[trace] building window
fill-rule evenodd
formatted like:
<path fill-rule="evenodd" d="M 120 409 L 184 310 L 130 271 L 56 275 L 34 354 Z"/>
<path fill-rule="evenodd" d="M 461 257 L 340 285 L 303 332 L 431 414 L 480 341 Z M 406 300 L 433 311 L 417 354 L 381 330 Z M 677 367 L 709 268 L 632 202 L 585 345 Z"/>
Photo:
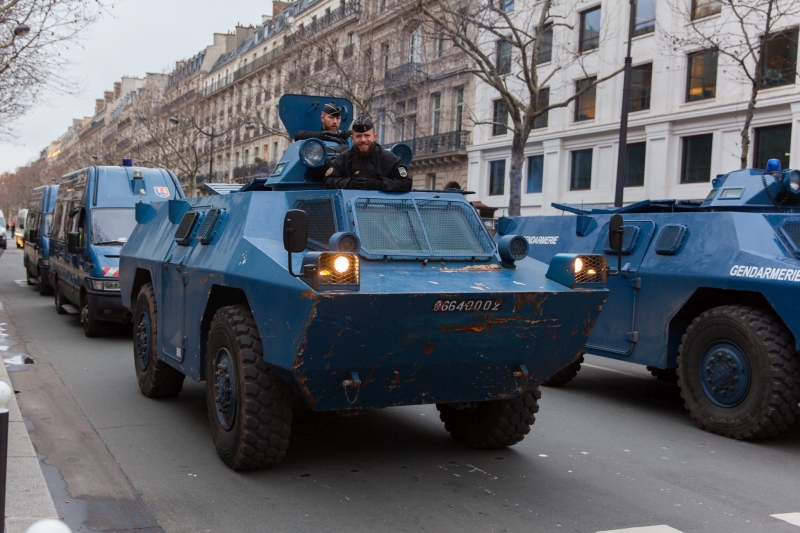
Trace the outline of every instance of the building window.
<path fill-rule="evenodd" d="M 626 165 L 625 186 L 643 186 L 644 182 L 645 164 L 646 142 L 627 144 L 626 151 Z"/>
<path fill-rule="evenodd" d="M 441 95 L 437 93 L 432 95 L 432 135 L 438 135 L 440 132 L 441 103 Z"/>
<path fill-rule="evenodd" d="M 249 150 L 244 150 L 244 154 L 243 165 L 246 166 L 249 164 Z"/>
<path fill-rule="evenodd" d="M 645 34 L 654 32 L 655 28 L 656 12 L 656 0 L 637 0 L 636 5 L 636 17 L 634 31 L 634 36 L 644 35 Z"/>
<path fill-rule="evenodd" d="M 381 108 L 383 109 L 379 109 L 378 114 L 379 125 L 378 128 L 378 143 L 382 145 L 385 141 L 386 129 L 386 116 L 385 109 Z"/>
<path fill-rule="evenodd" d="M 409 41 L 409 63 L 419 63 L 421 55 L 421 31 L 419 27 L 411 33 Z"/>
<path fill-rule="evenodd" d="M 714 51 L 702 51 L 693 53 L 688 56 L 687 102 L 697 101 L 707 99 L 715 98 L 716 90 L 717 66 L 718 53 Z"/>
<path fill-rule="evenodd" d="M 379 0 L 379 9 L 381 13 L 385 11 L 386 11 L 387 4 L 386 0 Z M 326 10 L 326 14 L 329 14 L 329 10 L 330 9 Z"/>
<path fill-rule="evenodd" d="M 552 49 L 553 29 L 553 25 L 549 25 L 544 28 L 539 45 L 539 51 L 537 57 L 537 64 L 542 64 L 551 61 L 552 57 Z"/>
<path fill-rule="evenodd" d="M 687 183 L 706 182 L 710 181 L 711 175 L 711 163 L 713 134 L 702 135 L 692 136 L 683 138 L 683 147 L 681 177 L 681 183 Z"/>
<path fill-rule="evenodd" d="M 278 150 L 278 142 L 273 142 L 272 157 L 272 161 L 277 161 L 279 157 Z"/>
<path fill-rule="evenodd" d="M 580 30 L 579 51 L 584 52 L 595 49 L 599 47 L 599 43 L 601 16 L 601 8 L 599 7 L 581 13 L 580 18 Z"/>
<path fill-rule="evenodd" d="M 576 81 L 576 94 L 588 87 L 591 87 L 575 100 L 575 106 L 574 121 L 577 122 L 588 120 L 593 120 L 595 117 L 596 91 L 596 77 L 593 77 Z"/>
<path fill-rule="evenodd" d="M 489 195 L 504 195 L 505 167 L 505 160 L 489 161 L 490 169 L 489 175 L 490 173 Z"/>
<path fill-rule="evenodd" d="M 492 134 L 493 136 L 500 135 L 504 135 L 507 133 L 508 111 L 504 100 L 500 99 L 493 102 L 493 117 Z"/>
<path fill-rule="evenodd" d="M 460 87 L 455 90 L 455 124 L 454 131 L 458 132 L 462 130 L 463 117 L 464 99 L 464 88 Z"/>
<path fill-rule="evenodd" d="M 549 96 L 550 88 L 542 88 L 538 94 L 537 103 L 537 109 L 541 109 L 546 108 L 549 104 Z M 533 129 L 546 128 L 548 125 L 548 116 L 549 112 L 547 112 L 535 118 L 533 124 Z"/>
<path fill-rule="evenodd" d="M 402 117 L 396 120 L 397 140 L 398 142 L 405 139 L 405 121 Z"/>
<path fill-rule="evenodd" d="M 572 160 L 571 175 L 570 190 L 585 190 L 591 188 L 592 158 L 593 156 L 593 149 L 586 149 L 571 152 Z"/>
<path fill-rule="evenodd" d="M 629 107 L 629 111 L 638 111 L 650 109 L 651 86 L 652 78 L 652 63 L 633 67 L 631 71 L 631 89 Z"/>
<path fill-rule="evenodd" d="M 498 40 L 496 43 L 496 67 L 499 74 L 503 75 L 508 74 L 511 70 L 512 47 L 510 42 L 503 40 Z"/>
<path fill-rule="evenodd" d="M 437 38 L 436 49 L 437 58 L 438 57 L 443 57 L 444 53 L 444 49 L 445 39 L 443 35 L 439 34 Z"/>
<path fill-rule="evenodd" d="M 536 155 L 528 158 L 528 173 L 525 193 L 542 193 L 543 177 L 543 171 L 544 155 Z"/>
<path fill-rule="evenodd" d="M 693 0 L 692 5 L 692 19 L 697 19 L 719 13 L 721 10 L 721 0 Z"/>
<path fill-rule="evenodd" d="M 431 174 L 427 174 L 426 177 L 426 186 L 428 190 L 436 190 L 436 175 L 437 174 L 433 173 Z"/>
<path fill-rule="evenodd" d="M 383 67 L 384 78 L 388 78 L 389 62 L 389 44 L 384 42 L 381 46 L 382 63 Z"/>
<path fill-rule="evenodd" d="M 764 64 L 762 74 L 762 87 L 772 87 L 795 83 L 797 67 L 798 43 L 798 30 L 768 36 L 764 45 Z"/>
<path fill-rule="evenodd" d="M 755 129 L 754 150 L 754 168 L 765 169 L 768 159 L 779 159 L 781 163 L 781 168 L 789 168 L 791 141 L 791 134 L 792 128 L 791 124 L 783 124 L 774 126 L 759 128 Z"/>
<path fill-rule="evenodd" d="M 513 12 L 515 7 L 515 1 L 513 0 L 502 0 L 503 2 L 503 7 L 505 12 L 508 13 Z"/>

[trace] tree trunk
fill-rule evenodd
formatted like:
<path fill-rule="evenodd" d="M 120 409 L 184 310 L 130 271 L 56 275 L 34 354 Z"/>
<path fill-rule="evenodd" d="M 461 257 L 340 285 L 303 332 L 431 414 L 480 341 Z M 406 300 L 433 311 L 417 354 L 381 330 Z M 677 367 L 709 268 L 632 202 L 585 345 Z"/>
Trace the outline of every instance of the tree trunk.
<path fill-rule="evenodd" d="M 744 124 L 741 133 L 741 144 L 740 167 L 742 169 L 749 167 L 747 163 L 750 144 L 750 133 L 749 129 L 753 118 L 759 88 L 757 83 L 753 83 L 751 87 L 751 93 L 746 112 Z M 758 82 L 760 82 L 760 76 L 757 76 Z"/>
<path fill-rule="evenodd" d="M 524 160 L 524 151 L 528 135 L 515 129 L 512 144 L 511 164 L 509 172 L 509 201 L 508 216 L 521 216 L 521 193 L 522 171 Z"/>

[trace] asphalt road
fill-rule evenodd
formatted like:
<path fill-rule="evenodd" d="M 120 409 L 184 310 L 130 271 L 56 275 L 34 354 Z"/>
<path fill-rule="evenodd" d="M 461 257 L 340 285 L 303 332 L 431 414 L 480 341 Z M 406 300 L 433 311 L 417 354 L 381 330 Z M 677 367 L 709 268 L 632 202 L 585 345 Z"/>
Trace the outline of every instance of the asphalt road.
<path fill-rule="evenodd" d="M 230 471 L 216 456 L 207 424 L 204 385 L 188 381 L 176 400 L 150 400 L 140 394 L 135 379 L 131 341 L 120 333 L 99 339 L 86 339 L 75 315 L 57 316 L 51 297 L 40 297 L 34 287 L 24 286 L 21 251 L 10 248 L 0 259 L 0 286 L 19 334 L 39 365 L 50 365 L 78 406 L 63 417 L 84 417 L 124 474 L 121 478 L 98 474 L 98 488 L 113 478 L 120 487 L 127 479 L 165 532 L 408 532 L 412 531 L 525 532 L 593 532 L 662 525 L 641 532 L 800 532 L 800 528 L 770 515 L 800 512 L 800 427 L 766 443 L 743 443 L 715 436 L 696 428 L 684 410 L 676 387 L 653 379 L 642 367 L 589 356 L 576 380 L 562 388 L 544 388 L 537 422 L 524 442 L 502 451 L 479 451 L 462 447 L 450 439 L 432 406 L 387 409 L 352 418 L 316 414 L 300 420 L 285 460 L 272 470 L 242 474 Z M 74 430 L 81 421 L 60 422 L 57 416 L 45 423 L 53 436 L 43 441 L 44 429 L 39 430 L 39 452 L 56 456 L 65 443 L 56 435 Z M 70 474 L 66 461 L 52 488 L 57 498 L 69 498 Z M 20 394 L 20 404 L 55 386 L 43 381 Z M 92 458 L 106 453 L 94 443 Z"/>

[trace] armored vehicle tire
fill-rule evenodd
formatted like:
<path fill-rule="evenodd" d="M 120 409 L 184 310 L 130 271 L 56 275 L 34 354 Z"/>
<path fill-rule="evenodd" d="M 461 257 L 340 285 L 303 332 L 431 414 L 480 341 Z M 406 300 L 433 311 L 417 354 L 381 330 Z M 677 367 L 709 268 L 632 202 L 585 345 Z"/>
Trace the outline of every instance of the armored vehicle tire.
<path fill-rule="evenodd" d="M 582 353 L 578 359 L 541 383 L 546 386 L 562 386 L 574 379 L 579 371 L 584 360 L 584 356 Z"/>
<path fill-rule="evenodd" d="M 51 294 L 52 289 L 45 281 L 42 275 L 39 275 L 37 279 L 38 281 L 38 288 L 40 296 L 46 296 Z"/>
<path fill-rule="evenodd" d="M 88 298 L 84 298 L 81 306 L 80 315 L 80 320 L 82 324 L 85 336 L 89 338 L 98 337 L 102 335 L 103 331 L 102 323 L 92 316 L 91 310 L 89 305 Z"/>
<path fill-rule="evenodd" d="M 59 287 L 59 282 L 56 278 L 56 284 L 54 294 L 55 292 L 55 298 L 54 296 L 56 310 L 57 314 L 62 315 L 67 314 L 67 310 L 62 306 L 66 303 L 63 297 L 60 292 Z"/>
<path fill-rule="evenodd" d="M 485 449 L 497 449 L 513 445 L 521 441 L 529 432 L 535 421 L 535 415 L 538 411 L 538 403 L 541 393 L 537 387 L 514 399 L 479 402 L 476 407 L 462 407 L 458 408 L 451 404 L 437 404 L 441 421 L 445 423 L 445 428 L 455 440 L 474 448 Z"/>
<path fill-rule="evenodd" d="M 647 369 L 651 374 L 652 376 L 661 381 L 669 383 L 677 383 L 678 379 L 677 373 L 677 369 L 673 368 L 668 368 L 664 369 L 648 366 L 647 365 Z"/>
<path fill-rule="evenodd" d="M 181 392 L 185 375 L 158 358 L 157 306 L 153 286 L 150 282 L 141 287 L 137 298 L 133 318 L 134 322 L 133 337 L 134 356 L 137 379 L 141 392 L 146 396 L 152 398 L 164 398 L 173 397 Z"/>
<path fill-rule="evenodd" d="M 212 435 L 218 455 L 231 469 L 239 471 L 265 468 L 280 462 L 285 456 L 291 432 L 293 395 L 289 388 L 276 376 L 264 361 L 262 344 L 251 311 L 243 304 L 220 308 L 212 319 L 208 339 L 206 362 L 206 399 Z"/>
<path fill-rule="evenodd" d="M 800 397 L 800 361 L 795 350 L 793 337 L 781 321 L 770 313 L 746 306 L 724 306 L 705 311 L 694 320 L 683 336 L 678 358 L 678 383 L 681 395 L 691 416 L 702 429 L 735 439 L 762 439 L 776 435 L 787 429 L 796 419 Z"/>

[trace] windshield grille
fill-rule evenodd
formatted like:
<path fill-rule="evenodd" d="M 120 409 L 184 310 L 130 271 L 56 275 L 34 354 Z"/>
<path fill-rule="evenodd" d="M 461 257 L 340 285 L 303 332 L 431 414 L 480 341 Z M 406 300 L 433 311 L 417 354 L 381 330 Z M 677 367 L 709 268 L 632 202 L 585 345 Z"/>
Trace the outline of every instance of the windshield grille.
<path fill-rule="evenodd" d="M 489 258 L 494 252 L 494 243 L 472 207 L 463 202 L 444 200 L 427 200 L 401 199 L 393 200 L 363 198 L 355 200 L 355 211 L 359 236 L 362 242 L 362 249 L 367 257 L 377 258 L 388 257 L 412 258 L 423 257 L 459 257 Z"/>

